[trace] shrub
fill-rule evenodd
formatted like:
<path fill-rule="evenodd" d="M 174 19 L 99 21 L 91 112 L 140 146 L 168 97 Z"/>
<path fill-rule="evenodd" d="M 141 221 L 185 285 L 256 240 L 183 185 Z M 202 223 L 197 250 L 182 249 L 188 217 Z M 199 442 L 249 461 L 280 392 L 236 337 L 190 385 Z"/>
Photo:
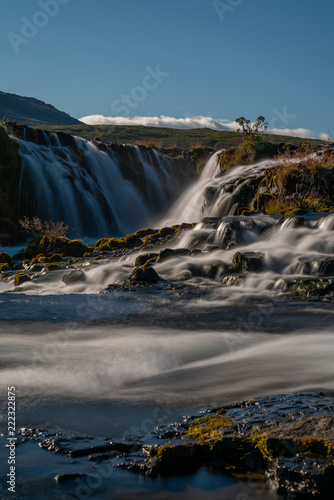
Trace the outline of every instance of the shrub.
<path fill-rule="evenodd" d="M 18 220 L 22 229 L 36 238 L 40 238 L 44 235 L 48 235 L 49 238 L 56 237 L 65 237 L 68 231 L 68 226 L 62 221 L 55 222 L 51 221 L 43 221 L 37 217 L 30 218 L 24 215 L 23 219 Z"/>

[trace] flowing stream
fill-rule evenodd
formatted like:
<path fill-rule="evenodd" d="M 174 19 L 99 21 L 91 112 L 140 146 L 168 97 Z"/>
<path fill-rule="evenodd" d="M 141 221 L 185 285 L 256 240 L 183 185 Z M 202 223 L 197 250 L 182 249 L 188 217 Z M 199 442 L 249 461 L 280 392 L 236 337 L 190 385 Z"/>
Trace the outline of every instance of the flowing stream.
<path fill-rule="evenodd" d="M 23 168 L 21 183 L 21 207 L 44 218 L 62 219 L 80 235 L 125 234 L 151 223 L 157 227 L 185 222 L 197 223 L 193 228 L 182 232 L 168 247 L 175 252 L 171 257 L 153 265 L 161 279 L 160 284 L 135 289 L 124 285 L 132 270 L 137 256 L 151 250 L 136 249 L 120 257 L 110 256 L 101 260 L 90 258 L 78 262 L 74 268 L 84 273 L 84 280 L 66 285 L 63 278 L 73 267 L 47 272 L 38 270 L 32 281 L 14 289 L 12 277 L 3 283 L 0 298 L 0 371 L 2 384 L 1 431 L 6 432 L 6 406 L 4 388 L 14 385 L 17 389 L 17 426 L 93 436 L 122 439 L 136 434 L 139 427 L 142 441 L 154 430 L 146 422 L 169 423 L 182 419 L 183 414 L 194 414 L 206 405 L 220 405 L 238 400 L 309 391 L 334 392 L 333 362 L 334 347 L 332 302 L 330 298 L 309 300 L 288 296 L 287 292 L 301 280 L 321 279 L 329 285 L 334 275 L 334 214 L 309 214 L 301 219 L 262 215 L 244 217 L 227 216 L 236 196 L 229 187 L 239 178 L 249 179 L 257 176 L 271 165 L 270 161 L 235 168 L 225 175 L 219 173 L 217 153 L 209 160 L 200 178 L 184 191 L 171 208 L 171 192 L 177 190 L 178 182 L 170 160 L 143 149 L 130 147 L 122 153 L 141 165 L 144 182 L 141 186 L 122 173 L 120 153 L 102 152 L 92 143 L 76 138 L 76 154 L 58 143 L 44 147 L 21 141 Z M 235 482 L 201 469 L 195 476 L 162 482 L 132 481 L 128 472 L 118 470 L 111 480 L 107 478 L 87 498 L 106 498 L 106 488 L 113 492 L 112 498 L 135 498 L 142 488 L 145 498 L 164 498 L 158 493 L 169 492 L 169 498 L 242 498 L 275 499 L 280 498 L 267 487 Z M 45 451 L 23 445 L 18 455 L 24 470 L 21 475 L 23 498 L 64 498 L 79 497 L 73 482 L 56 491 L 54 474 L 74 467 Z M 237 252 L 261 256 L 261 272 L 235 273 L 233 279 L 227 273 Z M 88 462 L 75 470 L 86 474 L 91 474 L 93 465 Z M 28 199 L 22 192 L 32 190 L 34 194 Z"/>

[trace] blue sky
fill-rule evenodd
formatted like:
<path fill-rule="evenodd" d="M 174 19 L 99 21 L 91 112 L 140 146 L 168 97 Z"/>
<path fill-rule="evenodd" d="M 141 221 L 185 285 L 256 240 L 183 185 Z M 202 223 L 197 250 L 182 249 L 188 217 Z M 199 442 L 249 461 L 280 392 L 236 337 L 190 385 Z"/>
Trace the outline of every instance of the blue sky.
<path fill-rule="evenodd" d="M 334 3 L 323 0 L 159 0 L 2 0 L 0 25 L 1 41 L 1 79 L 0 90 L 39 98 L 78 118 L 90 115 L 104 115 L 113 123 L 128 121 L 139 116 L 137 122 L 150 124 L 149 117 L 156 117 L 155 124 L 203 125 L 229 127 L 236 117 L 243 115 L 253 120 L 260 114 L 264 115 L 273 129 L 307 129 L 316 135 L 324 132 L 334 137 L 333 91 L 334 69 L 332 60 Z"/>

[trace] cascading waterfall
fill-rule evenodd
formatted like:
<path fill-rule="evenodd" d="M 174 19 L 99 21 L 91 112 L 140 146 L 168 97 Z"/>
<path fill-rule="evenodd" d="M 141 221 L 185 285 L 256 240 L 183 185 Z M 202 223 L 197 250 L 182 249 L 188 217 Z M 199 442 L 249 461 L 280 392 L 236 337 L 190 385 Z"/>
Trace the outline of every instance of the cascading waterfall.
<path fill-rule="evenodd" d="M 219 168 L 219 156 L 222 151 L 217 151 L 210 159 L 207 163 L 199 179 L 192 184 L 179 198 L 174 204 L 163 221 L 163 225 L 178 224 L 184 222 L 192 223 L 197 222 L 204 217 L 222 217 L 228 214 L 230 209 L 234 203 L 245 183 L 251 178 L 257 177 L 275 162 L 270 160 L 265 160 L 252 165 L 246 165 L 234 167 L 228 172 L 223 174 Z M 232 194 L 229 188 L 234 182 L 240 178 L 244 179 Z"/>
<path fill-rule="evenodd" d="M 69 227 L 73 234 L 81 236 L 115 236 L 128 234 L 144 226 L 169 207 L 172 197 L 178 192 L 179 186 L 175 166 L 172 160 L 150 149 L 127 145 L 109 146 L 103 145 L 103 152 L 94 143 L 75 137 L 71 147 L 61 145 L 56 134 L 46 135 L 46 146 L 20 140 L 20 153 L 22 161 L 19 212 L 20 216 L 24 215 L 37 216 L 43 220 L 64 221 Z"/>

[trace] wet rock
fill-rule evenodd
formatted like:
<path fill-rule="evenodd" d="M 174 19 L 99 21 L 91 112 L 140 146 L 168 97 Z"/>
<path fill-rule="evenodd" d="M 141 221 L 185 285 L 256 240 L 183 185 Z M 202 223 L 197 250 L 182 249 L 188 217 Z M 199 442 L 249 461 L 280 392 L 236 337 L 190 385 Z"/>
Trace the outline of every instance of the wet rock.
<path fill-rule="evenodd" d="M 15 276 L 14 281 L 14 285 L 17 286 L 18 286 L 24 283 L 24 282 L 31 281 L 31 279 L 27 274 L 23 273 L 17 273 Z"/>
<path fill-rule="evenodd" d="M 222 280 L 222 284 L 226 286 L 237 286 L 241 283 L 242 279 L 243 278 L 239 275 L 241 274 L 232 274 L 230 275 L 224 276 Z"/>
<path fill-rule="evenodd" d="M 39 447 L 40 447 L 52 453 L 67 455 L 73 458 L 86 457 L 92 455 L 109 453 L 115 451 L 119 453 L 130 453 L 141 449 L 141 445 L 137 444 L 122 442 L 121 443 L 110 441 L 108 442 L 99 438 L 81 437 L 76 437 L 68 438 L 60 436 L 61 437 L 50 437 L 39 443 Z"/>
<path fill-rule="evenodd" d="M 234 203 L 232 207 L 231 207 L 229 211 L 228 216 L 233 216 L 237 215 L 239 207 L 240 207 L 240 204 L 238 203 Z"/>
<path fill-rule="evenodd" d="M 135 261 L 135 265 L 136 267 L 140 267 L 144 265 L 150 260 L 154 259 L 154 262 L 158 256 L 158 254 L 156 253 L 144 253 L 146 254 L 142 254 L 138 255 Z"/>
<path fill-rule="evenodd" d="M 131 280 L 148 282 L 150 283 L 154 283 L 160 280 L 160 278 L 154 268 L 145 266 L 143 267 L 134 268 L 134 269 L 130 276 Z"/>
<path fill-rule="evenodd" d="M 63 282 L 67 285 L 72 285 L 78 283 L 84 282 L 86 278 L 86 277 L 83 271 L 81 270 L 74 270 L 69 273 L 65 274 L 62 279 Z"/>
<path fill-rule="evenodd" d="M 334 279 L 309 279 L 304 279 L 290 280 L 287 283 L 287 287 L 291 295 L 299 297 L 319 297 L 329 295 L 333 295 L 334 291 Z"/>
<path fill-rule="evenodd" d="M 228 193 L 231 193 L 233 191 L 234 187 L 235 186 L 231 183 L 227 184 L 226 184 L 222 186 L 223 190 Z"/>
<path fill-rule="evenodd" d="M 42 271 L 43 267 L 41 264 L 36 263 L 32 265 L 31 264 L 30 270 L 33 272 L 38 272 Z"/>
<path fill-rule="evenodd" d="M 169 258 L 176 256 L 180 256 L 189 255 L 190 253 L 189 249 L 184 248 L 180 249 L 175 249 L 167 248 L 165 249 L 160 251 L 157 260 L 157 262 L 161 262 Z"/>
<path fill-rule="evenodd" d="M 232 259 L 232 263 L 235 269 L 239 272 L 245 271 L 248 272 L 259 272 L 263 264 L 264 254 L 259 252 L 237 252 Z"/>

